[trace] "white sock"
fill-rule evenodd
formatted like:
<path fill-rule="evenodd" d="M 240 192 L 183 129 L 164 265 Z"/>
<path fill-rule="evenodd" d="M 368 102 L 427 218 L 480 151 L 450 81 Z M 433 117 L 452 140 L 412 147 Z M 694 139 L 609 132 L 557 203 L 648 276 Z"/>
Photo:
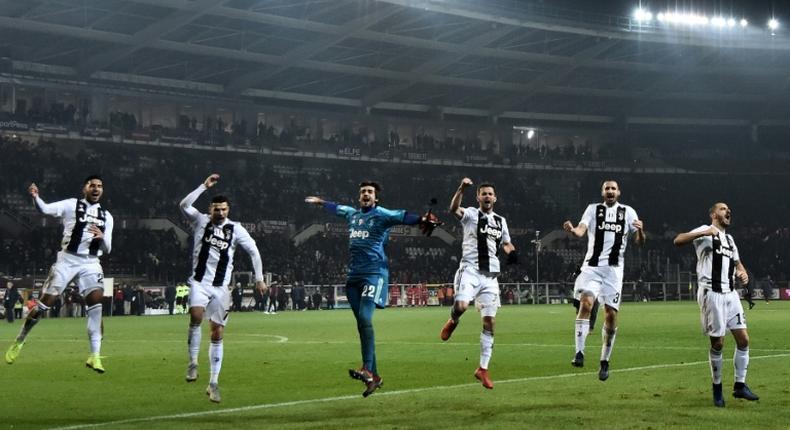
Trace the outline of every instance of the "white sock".
<path fill-rule="evenodd" d="M 586 339 L 589 332 L 589 319 L 576 319 L 575 326 L 575 334 L 576 352 L 584 352 Z"/>
<path fill-rule="evenodd" d="M 722 351 L 717 351 L 711 348 L 709 351 L 709 359 L 710 365 L 713 384 L 721 384 L 722 380 L 722 366 L 723 360 L 722 355 Z"/>
<path fill-rule="evenodd" d="M 100 353 L 102 336 L 101 330 L 102 310 L 102 304 L 99 303 L 87 308 L 87 328 L 90 345 L 90 350 L 92 354 L 97 355 Z"/>
<path fill-rule="evenodd" d="M 494 339 L 493 335 L 491 332 L 484 329 L 481 333 L 480 338 L 480 368 L 484 369 L 488 369 L 489 364 L 492 354 Z"/>
<path fill-rule="evenodd" d="M 749 351 L 748 347 L 744 350 L 736 348 L 734 355 L 735 382 L 745 383 L 746 375 L 749 362 Z"/>
<path fill-rule="evenodd" d="M 604 361 L 609 361 L 612 351 L 617 331 L 617 326 L 613 329 L 609 329 L 605 324 L 602 330 L 602 337 L 601 360 Z"/>
<path fill-rule="evenodd" d="M 189 360 L 190 364 L 197 364 L 201 341 L 202 332 L 200 325 L 190 325 L 188 332 L 188 348 Z"/>
<path fill-rule="evenodd" d="M 221 338 L 219 341 L 211 341 L 209 349 L 210 371 L 210 378 L 209 382 L 214 384 L 218 383 L 218 377 L 221 369 L 223 356 L 223 343 Z"/>

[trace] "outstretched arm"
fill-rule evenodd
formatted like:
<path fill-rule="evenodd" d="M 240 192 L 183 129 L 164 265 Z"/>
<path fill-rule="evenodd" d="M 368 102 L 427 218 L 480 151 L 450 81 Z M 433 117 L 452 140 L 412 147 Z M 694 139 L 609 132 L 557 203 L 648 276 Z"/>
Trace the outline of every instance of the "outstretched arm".
<path fill-rule="evenodd" d="M 706 230 L 696 231 L 692 231 L 678 234 L 673 241 L 674 246 L 682 246 L 688 244 L 692 242 L 698 238 L 705 236 L 713 236 L 717 235 L 719 230 L 712 226 Z"/>
<path fill-rule="evenodd" d="M 336 203 L 331 201 L 327 201 L 319 197 L 315 196 L 309 196 L 305 198 L 305 203 L 312 204 L 318 206 L 324 207 L 328 212 L 334 215 L 338 215 L 337 213 L 337 209 L 339 205 Z"/>
<path fill-rule="evenodd" d="M 454 194 L 451 200 L 449 211 L 458 219 L 462 218 L 464 213 L 464 209 L 460 207 L 462 200 L 464 190 L 473 184 L 471 179 L 465 177 Z"/>
<path fill-rule="evenodd" d="M 200 216 L 200 212 L 193 207 L 194 202 L 199 198 L 202 193 L 212 187 L 219 181 L 219 174 L 210 174 L 201 185 L 189 194 L 179 203 L 179 207 L 186 218 L 187 217 L 191 222 Z"/>

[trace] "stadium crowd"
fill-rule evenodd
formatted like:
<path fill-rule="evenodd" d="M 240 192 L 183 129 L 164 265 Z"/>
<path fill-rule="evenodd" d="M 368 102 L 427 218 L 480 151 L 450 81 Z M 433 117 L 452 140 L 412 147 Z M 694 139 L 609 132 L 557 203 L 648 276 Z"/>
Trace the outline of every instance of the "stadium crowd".
<path fill-rule="evenodd" d="M 24 189 L 35 180 L 47 201 L 75 196 L 86 172 L 101 172 L 106 183 L 105 203 L 117 220 L 114 252 L 105 259 L 110 271 L 141 276 L 154 282 L 171 283 L 183 281 L 189 269 L 189 253 L 174 229 L 154 230 L 137 225 L 136 219 L 170 218 L 178 229 L 182 222 L 176 203 L 210 171 L 223 175 L 217 191 L 229 195 L 232 203 L 231 218 L 260 227 L 250 230 L 259 244 L 266 268 L 282 277 L 282 281 L 321 285 L 343 282 L 347 253 L 340 220 L 303 204 L 305 195 L 320 195 L 344 204 L 355 205 L 358 181 L 371 177 L 383 183 L 382 206 L 424 212 L 431 197 L 439 199 L 438 212 L 447 224 L 443 228 L 457 238 L 460 228 L 444 209 L 460 177 L 471 175 L 475 181 L 490 181 L 497 185 L 497 211 L 508 219 L 515 246 L 522 251 L 521 264 L 500 276 L 502 282 L 520 282 L 535 278 L 535 231 L 548 232 L 558 229 L 564 219 L 578 220 L 586 204 L 599 200 L 601 173 L 581 171 L 536 171 L 509 169 L 444 167 L 337 160 L 330 162 L 308 158 L 280 157 L 160 147 L 148 148 L 121 144 L 30 141 L 4 136 L 0 142 L 0 168 L 5 173 L 0 190 L 3 194 L 0 209 L 27 227 L 16 234 L 4 235 L 0 249 L 0 271 L 10 274 L 44 273 L 59 245 L 60 226 L 42 223 L 33 210 Z M 625 173 L 616 175 L 623 191 L 622 201 L 636 208 L 650 235 L 646 248 L 630 247 L 626 279 L 661 280 L 662 273 L 646 262 L 667 259 L 684 270 L 693 270 L 693 254 L 674 250 L 670 239 L 678 232 L 687 230 L 707 222 L 707 207 L 715 200 L 726 200 L 733 209 L 734 222 L 731 230 L 750 269 L 759 277 L 771 276 L 776 281 L 787 281 L 790 235 L 783 213 L 788 213 L 788 202 L 775 198 L 786 189 L 787 177 L 720 174 L 643 174 Z M 457 243 L 450 245 L 438 239 L 394 235 L 389 246 L 393 283 L 451 282 L 461 252 Z M 579 263 L 585 243 L 566 239 L 557 245 L 539 252 L 540 281 L 564 281 Z M 313 224 L 325 225 L 324 231 L 296 247 L 290 236 Z M 243 256 L 237 259 L 237 270 L 249 270 L 249 262 Z M 278 222 L 283 228 L 271 229 L 261 220 Z M 474 205 L 472 194 L 465 197 L 464 205 Z M 767 201 L 773 209 L 764 210 Z"/>

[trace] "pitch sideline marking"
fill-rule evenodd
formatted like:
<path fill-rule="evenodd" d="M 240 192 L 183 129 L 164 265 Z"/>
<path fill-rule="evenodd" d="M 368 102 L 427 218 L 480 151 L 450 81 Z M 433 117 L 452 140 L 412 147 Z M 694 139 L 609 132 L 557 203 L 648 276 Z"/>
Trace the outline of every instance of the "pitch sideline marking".
<path fill-rule="evenodd" d="M 272 338 L 273 340 L 262 342 L 269 343 L 286 343 L 294 345 L 358 345 L 358 341 L 348 341 L 292 340 L 286 336 L 266 334 L 241 334 L 234 336 L 247 337 L 253 337 Z M 477 342 L 406 342 L 392 341 L 377 343 L 377 346 L 396 345 L 411 345 L 444 347 L 463 346 L 479 346 Z M 646 346 L 619 345 L 617 349 L 640 350 L 682 350 L 699 351 L 701 347 L 668 346 L 664 345 Z M 520 343 L 509 343 L 499 342 L 496 347 L 524 347 L 547 348 L 571 348 L 568 343 L 558 344 Z M 152 341 L 145 339 L 122 339 L 114 340 L 103 340 L 105 344 L 119 343 L 142 342 L 149 343 Z M 750 351 L 771 353 L 776 352 L 790 352 L 788 348 L 750 348 Z M 40 342 L 63 343 L 71 343 L 79 339 L 73 338 L 67 339 L 48 339 L 37 341 Z M 261 343 L 253 340 L 231 340 L 232 343 L 238 344 Z M 184 343 L 184 340 L 168 339 L 155 341 L 162 343 Z M 597 347 L 596 343 L 591 345 Z"/>
<path fill-rule="evenodd" d="M 116 425 L 185 418 L 268 409 L 309 404 L 324 403 L 345 400 L 360 399 L 359 395 L 340 396 L 275 403 L 261 404 L 217 410 L 212 410 L 166 415 L 153 416 L 120 420 L 89 424 L 81 424 L 63 427 L 55 427 L 50 430 L 72 430 L 93 428 Z M 466 383 L 468 384 L 448 385 L 418 388 L 376 393 L 377 397 L 419 393 L 428 391 L 445 390 L 476 386 L 480 383 Z M 598 375 L 594 372 L 572 373 L 553 375 L 529 377 L 497 381 L 496 384 L 504 384 L 568 378 L 577 376 Z M 693 366 L 710 363 L 706 361 L 697 361 L 684 363 L 662 364 L 610 370 L 610 373 L 622 373 L 656 369 Z M 772 355 L 751 357 L 751 360 L 790 357 L 790 354 L 776 354 Z M 732 361 L 730 358 L 724 361 Z"/>

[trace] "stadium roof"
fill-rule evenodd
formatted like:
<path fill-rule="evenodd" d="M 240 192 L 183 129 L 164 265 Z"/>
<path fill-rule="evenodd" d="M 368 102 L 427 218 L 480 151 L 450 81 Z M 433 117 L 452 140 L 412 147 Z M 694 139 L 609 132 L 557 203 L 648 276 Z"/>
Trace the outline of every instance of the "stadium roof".
<path fill-rule="evenodd" d="M 774 35 L 762 28 L 709 30 L 695 29 L 667 29 L 637 25 L 627 17 L 548 8 L 536 2 L 445 0 L 33 0 L 0 1 L 0 54 L 6 59 L 0 71 L 6 81 L 64 86 L 117 88 L 260 102 L 306 103 L 376 111 L 437 111 L 449 115 L 510 118 L 540 118 L 586 122 L 620 122 L 635 118 L 695 118 L 748 123 L 784 120 L 789 112 L 790 43 L 781 33 Z"/>

